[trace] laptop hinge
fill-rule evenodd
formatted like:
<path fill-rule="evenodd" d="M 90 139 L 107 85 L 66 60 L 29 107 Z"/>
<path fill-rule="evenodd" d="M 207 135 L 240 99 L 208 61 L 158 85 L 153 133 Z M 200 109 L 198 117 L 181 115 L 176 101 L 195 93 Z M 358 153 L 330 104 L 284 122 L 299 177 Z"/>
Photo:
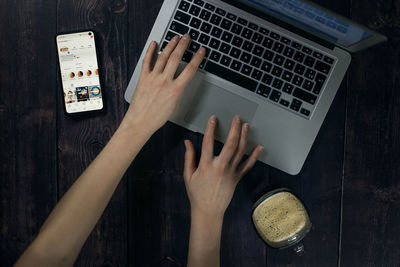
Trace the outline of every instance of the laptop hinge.
<path fill-rule="evenodd" d="M 224 0 L 220 0 L 236 7 L 259 17 L 269 22 L 277 25 L 288 30 L 305 38 L 313 41 L 331 50 L 332 50 L 336 47 L 333 44 L 319 37 L 293 25 L 283 21 L 275 17 L 258 10 L 249 6 L 238 1 Z"/>

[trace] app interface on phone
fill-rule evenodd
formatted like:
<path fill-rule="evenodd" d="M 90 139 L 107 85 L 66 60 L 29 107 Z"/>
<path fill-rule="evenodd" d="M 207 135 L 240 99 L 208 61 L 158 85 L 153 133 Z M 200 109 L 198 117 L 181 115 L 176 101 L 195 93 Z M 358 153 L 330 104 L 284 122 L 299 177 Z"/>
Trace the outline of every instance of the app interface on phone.
<path fill-rule="evenodd" d="M 94 37 L 94 33 L 90 31 L 85 32 L 61 35 L 57 36 L 57 45 L 61 72 L 62 82 L 64 94 L 66 110 L 69 113 L 73 113 L 103 109 L 102 93 L 100 85 L 99 74 L 96 52 Z"/>

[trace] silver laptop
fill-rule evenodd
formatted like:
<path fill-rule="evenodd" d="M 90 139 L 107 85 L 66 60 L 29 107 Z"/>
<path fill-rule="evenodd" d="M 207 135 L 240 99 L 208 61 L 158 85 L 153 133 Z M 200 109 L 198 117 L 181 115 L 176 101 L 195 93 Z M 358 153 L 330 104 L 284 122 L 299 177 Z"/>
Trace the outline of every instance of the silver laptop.
<path fill-rule="evenodd" d="M 186 89 L 180 105 L 170 121 L 196 132 L 204 133 L 207 121 L 213 113 L 217 116 L 219 122 L 215 138 L 224 143 L 228 133 L 233 116 L 238 113 L 243 120 L 250 124 L 251 128 L 246 154 L 250 152 L 257 143 L 263 145 L 265 149 L 259 160 L 276 168 L 293 175 L 298 174 L 302 167 L 350 63 L 351 59 L 349 52 L 355 52 L 386 40 L 386 37 L 317 5 L 308 1 L 292 0 L 239 0 L 235 1 L 201 0 L 165 0 L 162 6 L 146 44 L 146 48 L 153 39 L 160 44 L 160 53 L 173 36 L 189 33 L 192 40 L 182 59 L 181 70 L 201 45 L 206 47 L 207 54 L 194 78 Z M 146 50 L 144 49 L 125 93 L 125 99 L 129 102 L 135 90 L 141 70 L 141 64 Z"/>

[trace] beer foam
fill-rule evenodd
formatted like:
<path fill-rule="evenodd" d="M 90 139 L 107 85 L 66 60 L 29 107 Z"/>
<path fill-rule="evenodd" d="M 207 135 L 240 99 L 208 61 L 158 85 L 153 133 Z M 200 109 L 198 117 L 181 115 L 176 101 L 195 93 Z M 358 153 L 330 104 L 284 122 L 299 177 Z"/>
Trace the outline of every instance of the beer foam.
<path fill-rule="evenodd" d="M 258 232 L 261 236 L 268 244 L 281 242 L 284 241 L 303 230 L 308 224 L 309 220 L 307 212 L 299 199 L 289 192 L 279 192 L 263 201 L 253 212 L 253 221 Z"/>

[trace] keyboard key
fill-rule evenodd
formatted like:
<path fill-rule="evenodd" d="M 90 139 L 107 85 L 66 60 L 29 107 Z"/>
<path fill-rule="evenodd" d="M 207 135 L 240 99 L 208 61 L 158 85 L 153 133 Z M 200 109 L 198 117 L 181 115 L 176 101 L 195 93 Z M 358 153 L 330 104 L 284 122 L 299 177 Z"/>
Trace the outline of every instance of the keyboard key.
<path fill-rule="evenodd" d="M 206 45 L 207 45 L 210 39 L 210 36 L 202 33 L 200 36 L 198 41 L 203 44 Z"/>
<path fill-rule="evenodd" d="M 241 25 L 234 23 L 232 27 L 231 32 L 236 34 L 239 35 L 240 35 L 241 32 L 243 28 Z"/>
<path fill-rule="evenodd" d="M 314 51 L 313 56 L 319 59 L 322 59 L 323 58 L 323 54 L 322 54 L 318 52 Z"/>
<path fill-rule="evenodd" d="M 283 78 L 285 81 L 290 82 L 293 76 L 293 73 L 289 72 L 285 70 L 282 76 L 282 80 Z"/>
<path fill-rule="evenodd" d="M 315 69 L 326 74 L 328 74 L 331 68 L 329 65 L 320 61 L 317 61 L 316 65 L 315 63 Z"/>
<path fill-rule="evenodd" d="M 291 107 L 290 105 L 290 109 L 294 110 L 295 111 L 299 111 L 300 107 L 300 106 L 295 104 L 295 103 L 292 102 Z"/>
<path fill-rule="evenodd" d="M 219 52 L 213 51 L 210 56 L 210 58 L 209 56 L 210 60 L 214 60 L 214 61 L 218 62 L 221 57 L 221 54 Z"/>
<path fill-rule="evenodd" d="M 194 3 L 200 6 L 203 6 L 204 5 L 204 1 L 202 0 L 194 0 Z"/>
<path fill-rule="evenodd" d="M 314 85 L 314 82 L 313 82 L 309 80 L 305 80 L 303 84 L 302 88 L 307 90 L 310 91 L 311 91 Z"/>
<path fill-rule="evenodd" d="M 218 40 L 214 38 L 212 38 L 209 44 L 210 47 L 214 49 L 218 49 L 221 42 Z"/>
<path fill-rule="evenodd" d="M 188 10 L 190 6 L 190 3 L 189 3 L 185 1 L 181 1 L 180 5 L 179 5 L 178 9 L 185 11 L 189 11 Z"/>
<path fill-rule="evenodd" d="M 259 58 L 255 56 L 253 56 L 253 57 L 250 64 L 255 67 L 258 68 L 261 64 L 262 61 L 261 58 Z"/>
<path fill-rule="evenodd" d="M 210 12 L 206 10 L 202 10 L 200 14 L 200 18 L 206 21 L 208 21 L 211 16 L 211 13 Z"/>
<path fill-rule="evenodd" d="M 182 24 L 175 21 L 172 21 L 170 28 L 170 29 L 183 35 L 184 34 L 188 33 L 189 29 L 190 28 Z"/>
<path fill-rule="evenodd" d="M 169 30 L 165 37 L 166 40 L 169 41 L 173 38 L 176 34 L 170 31 Z"/>
<path fill-rule="evenodd" d="M 224 31 L 221 38 L 223 41 L 230 43 L 230 42 L 232 39 L 233 35 L 231 33 Z"/>
<path fill-rule="evenodd" d="M 274 41 L 271 39 L 266 37 L 264 40 L 263 45 L 263 46 L 267 48 L 271 48 Z"/>
<path fill-rule="evenodd" d="M 245 28 L 242 33 L 242 37 L 246 38 L 247 39 L 251 39 L 253 32 L 253 31 L 247 28 Z"/>
<path fill-rule="evenodd" d="M 209 10 L 212 11 L 216 10 L 215 9 L 215 6 L 208 3 L 206 3 L 204 7 Z"/>
<path fill-rule="evenodd" d="M 264 61 L 262 65 L 261 69 L 266 72 L 270 72 L 271 68 L 272 68 L 272 64 L 266 61 Z"/>
<path fill-rule="evenodd" d="M 183 61 L 187 63 L 189 63 L 193 56 L 193 53 L 188 51 L 185 51 L 183 55 L 182 60 Z"/>
<path fill-rule="evenodd" d="M 272 74 L 275 76 L 280 77 L 280 76 L 282 73 L 283 69 L 279 67 L 275 66 L 274 67 L 271 73 Z"/>
<path fill-rule="evenodd" d="M 334 59 L 327 56 L 325 56 L 324 59 L 325 62 L 329 64 L 333 64 L 334 60 Z"/>
<path fill-rule="evenodd" d="M 223 29 L 228 30 L 229 30 L 232 24 L 232 22 L 226 19 L 223 19 L 221 25 L 220 25 Z"/>
<path fill-rule="evenodd" d="M 200 12 L 201 9 L 197 6 L 193 5 L 192 5 L 189 11 L 189 13 L 195 16 L 198 16 Z"/>
<path fill-rule="evenodd" d="M 258 88 L 257 89 L 256 93 L 260 95 L 268 98 L 269 95 L 271 91 L 271 88 L 267 86 L 263 85 L 265 84 L 260 84 Z"/>
<path fill-rule="evenodd" d="M 295 75 L 293 79 L 292 83 L 298 86 L 302 86 L 301 85 L 304 79 L 301 77 L 297 75 Z"/>
<path fill-rule="evenodd" d="M 245 41 L 242 47 L 243 49 L 249 52 L 251 52 L 253 48 L 254 44 L 248 41 Z"/>
<path fill-rule="evenodd" d="M 273 56 L 275 55 L 272 51 L 268 50 L 265 50 L 265 54 L 264 52 L 263 58 L 269 61 L 272 61 Z"/>
<path fill-rule="evenodd" d="M 165 41 L 164 41 L 160 48 L 160 51 L 163 51 L 167 45 L 169 43 Z"/>
<path fill-rule="evenodd" d="M 301 52 L 296 52 L 295 57 L 294 55 L 294 60 L 300 62 L 301 64 L 304 59 L 305 55 L 305 54 Z"/>
<path fill-rule="evenodd" d="M 203 32 L 208 33 L 211 31 L 212 25 L 208 23 L 204 22 L 203 22 L 200 30 Z"/>
<path fill-rule="evenodd" d="M 195 42 L 192 40 L 189 46 L 189 50 L 194 52 L 198 52 L 196 51 L 200 48 L 200 44 L 196 42 Z"/>
<path fill-rule="evenodd" d="M 256 31 L 258 30 L 258 25 L 255 24 L 250 22 L 248 26 L 250 28 Z"/>
<path fill-rule="evenodd" d="M 286 107 L 288 107 L 290 103 L 289 101 L 282 99 L 280 100 L 280 104 Z"/>
<path fill-rule="evenodd" d="M 315 59 L 313 57 L 307 56 L 304 62 L 305 65 L 309 67 L 313 67 L 314 63 L 315 63 Z"/>
<path fill-rule="evenodd" d="M 282 88 L 283 82 L 282 80 L 275 78 L 273 82 L 272 87 L 273 87 L 280 90 Z"/>
<path fill-rule="evenodd" d="M 233 60 L 231 66 L 231 68 L 237 71 L 239 71 L 242 65 L 242 63 L 236 60 Z"/>
<path fill-rule="evenodd" d="M 254 69 L 252 74 L 251 77 L 257 80 L 260 80 L 262 76 L 262 72 L 260 70 Z"/>
<path fill-rule="evenodd" d="M 211 35 L 216 38 L 219 38 L 221 35 L 222 34 L 222 30 L 220 28 L 214 27 L 213 28 L 211 31 Z"/>
<path fill-rule="evenodd" d="M 296 88 L 293 93 L 293 97 L 294 96 L 306 102 L 311 104 L 315 104 L 315 102 L 317 98 L 316 96 L 303 90 L 299 88 Z"/>
<path fill-rule="evenodd" d="M 226 11 L 223 10 L 219 8 L 217 8 L 216 11 L 216 13 L 222 16 L 225 16 L 226 15 Z"/>
<path fill-rule="evenodd" d="M 280 39 L 280 35 L 274 32 L 270 32 L 269 36 L 273 38 L 274 39 L 279 40 Z"/>
<path fill-rule="evenodd" d="M 287 38 L 283 37 L 280 38 L 282 39 L 280 39 L 282 43 L 289 45 L 291 41 Z"/>
<path fill-rule="evenodd" d="M 192 19 L 190 23 L 190 26 L 196 29 L 197 29 L 199 28 L 201 24 L 201 20 L 198 19 L 194 17 L 192 17 Z"/>
<path fill-rule="evenodd" d="M 222 58 L 220 62 L 222 65 L 229 67 L 229 66 L 231 62 L 231 58 L 224 55 L 223 57 L 222 55 Z"/>
<path fill-rule="evenodd" d="M 243 39 L 237 36 L 235 36 L 232 41 L 232 43 L 234 46 L 241 47 L 242 43 L 243 43 Z"/>
<path fill-rule="evenodd" d="M 265 50 L 261 47 L 256 45 L 253 50 L 253 54 L 257 55 L 258 56 L 262 56 L 262 55 L 264 51 Z"/>
<path fill-rule="evenodd" d="M 242 52 L 238 49 L 234 47 L 231 49 L 230 56 L 231 56 L 238 59 L 241 53 Z"/>
<path fill-rule="evenodd" d="M 226 54 L 228 54 L 230 50 L 231 46 L 225 43 L 222 43 L 219 50 L 220 51 Z"/>
<path fill-rule="evenodd" d="M 285 56 L 290 58 L 292 57 L 294 53 L 294 49 L 290 48 L 291 47 L 286 47 L 283 53 Z"/>
<path fill-rule="evenodd" d="M 260 27 L 259 30 L 260 33 L 267 35 L 269 32 L 270 31 L 262 27 Z"/>
<path fill-rule="evenodd" d="M 241 74 L 232 71 L 218 64 L 211 61 L 208 61 L 205 67 L 205 70 L 217 76 L 227 80 L 242 87 L 254 92 L 257 86 L 257 82 Z"/>
<path fill-rule="evenodd" d="M 178 10 L 175 15 L 174 18 L 178 21 L 185 23 L 183 24 L 188 24 L 190 20 L 190 15 L 184 13 Z"/>
<path fill-rule="evenodd" d="M 309 79 L 312 80 L 314 80 L 316 73 L 317 72 L 311 69 L 307 69 L 307 70 L 304 76 Z"/>
<path fill-rule="evenodd" d="M 310 115 L 310 111 L 306 109 L 302 108 L 300 111 L 300 113 L 308 117 Z"/>
<path fill-rule="evenodd" d="M 215 14 L 213 14 L 211 18 L 210 23 L 214 24 L 214 25 L 218 26 L 222 19 L 223 18 Z"/>
<path fill-rule="evenodd" d="M 241 73 L 246 75 L 250 75 L 250 74 L 253 69 L 253 68 L 247 65 L 243 65 L 241 72 Z"/>
<path fill-rule="evenodd" d="M 282 43 L 276 42 L 273 48 L 274 51 L 278 53 L 281 53 L 283 51 L 284 45 Z"/>
<path fill-rule="evenodd" d="M 282 65 L 284 61 L 284 57 L 280 56 L 281 55 L 276 55 L 273 62 L 277 65 L 281 66 Z"/>
<path fill-rule="evenodd" d="M 206 61 L 206 59 L 203 59 L 199 66 L 200 69 L 203 69 L 205 65 Z"/>
<path fill-rule="evenodd" d="M 314 87 L 313 92 L 314 93 L 318 95 L 320 92 L 323 86 L 323 84 L 318 82 L 317 81 Z"/>
<path fill-rule="evenodd" d="M 272 76 L 268 74 L 264 74 L 263 79 L 262 77 L 262 82 L 268 85 L 270 85 L 273 79 L 273 78 Z"/>
<path fill-rule="evenodd" d="M 291 94 L 294 88 L 294 86 L 290 84 L 286 83 L 284 84 L 286 85 L 284 85 L 282 90 L 286 93 L 289 94 Z"/>
<path fill-rule="evenodd" d="M 310 55 L 312 53 L 312 49 L 308 48 L 309 47 L 304 46 L 302 50 L 303 52 Z"/>
<path fill-rule="evenodd" d="M 297 64 L 294 70 L 294 72 L 300 75 L 304 75 L 303 74 L 306 68 L 304 65 L 298 64 Z"/>
<path fill-rule="evenodd" d="M 322 74 L 318 73 L 315 78 L 315 81 L 318 83 L 322 83 L 322 85 L 325 81 L 326 80 L 326 76 Z"/>
<path fill-rule="evenodd" d="M 243 52 L 240 58 L 240 60 L 246 63 L 249 63 L 251 58 L 251 54 L 244 52 Z"/>
<path fill-rule="evenodd" d="M 256 32 L 255 32 L 253 36 L 252 41 L 258 44 L 260 44 L 262 42 L 263 36 L 260 34 Z"/>
<path fill-rule="evenodd" d="M 292 45 L 290 45 L 294 48 L 299 50 L 299 48 L 300 50 L 302 46 L 300 46 L 302 45 L 296 42 L 292 42 Z"/>
<path fill-rule="evenodd" d="M 280 98 L 281 94 L 281 92 L 274 90 L 273 90 L 269 98 L 270 99 L 275 102 L 278 102 Z"/>
<path fill-rule="evenodd" d="M 236 16 L 236 15 L 229 13 L 227 15 L 228 20 L 229 19 L 235 21 L 237 17 Z"/>
<path fill-rule="evenodd" d="M 197 40 L 200 34 L 200 32 L 193 29 L 191 29 L 189 33 L 190 36 L 192 40 Z"/>
<path fill-rule="evenodd" d="M 248 21 L 244 19 L 239 17 L 237 21 L 238 23 L 243 25 L 246 26 L 248 22 Z"/>
<path fill-rule="evenodd" d="M 289 70 L 292 70 L 295 64 L 295 62 L 291 60 L 287 59 L 285 62 L 284 67 L 285 68 Z"/>

